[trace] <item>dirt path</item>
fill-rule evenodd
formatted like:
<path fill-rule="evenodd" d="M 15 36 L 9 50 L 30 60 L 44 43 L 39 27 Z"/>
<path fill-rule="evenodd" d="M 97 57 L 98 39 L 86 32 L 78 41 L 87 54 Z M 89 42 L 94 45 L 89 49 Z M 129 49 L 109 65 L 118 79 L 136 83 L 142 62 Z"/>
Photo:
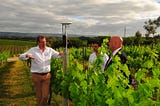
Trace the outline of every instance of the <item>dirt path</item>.
<path fill-rule="evenodd" d="M 19 60 L 18 57 L 13 57 L 15 58 L 11 58 L 7 59 L 7 63 L 2 66 L 0 66 L 0 76 L 1 74 L 0 81 L 0 106 L 36 106 L 36 101 L 34 89 L 33 84 L 31 78 L 31 74 L 28 67 L 27 68 L 26 62 L 22 61 Z M 52 93 L 52 97 L 51 106 L 62 106 L 61 97 L 58 95 L 54 95 L 56 94 Z"/>
<path fill-rule="evenodd" d="M 0 67 L 0 76 L 1 74 L 0 83 L 0 106 L 35 106 L 35 100 L 36 102 L 34 95 L 35 95 L 33 90 L 32 81 L 31 81 L 29 69 L 26 67 L 25 63 L 19 60 L 17 59 L 19 58 L 10 58 L 7 63 L 3 66 Z"/>
<path fill-rule="evenodd" d="M 19 60 L 18 57 L 13 57 L 15 58 L 11 58 L 7 59 L 7 63 L 2 66 L 0 66 L 0 76 L 0 106 L 36 106 L 36 101 L 35 94 L 32 81 L 31 78 L 31 74 L 28 67 L 27 68 L 26 62 L 22 61 Z M 51 106 L 62 106 L 61 103 L 61 97 L 56 95 L 53 92 L 52 97 Z"/>

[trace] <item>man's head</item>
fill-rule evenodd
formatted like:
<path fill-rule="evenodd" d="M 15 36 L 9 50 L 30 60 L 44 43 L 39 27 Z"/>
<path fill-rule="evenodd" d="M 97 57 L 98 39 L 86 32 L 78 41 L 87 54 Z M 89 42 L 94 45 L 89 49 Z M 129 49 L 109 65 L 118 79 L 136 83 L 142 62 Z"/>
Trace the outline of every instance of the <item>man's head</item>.
<path fill-rule="evenodd" d="M 45 36 L 38 36 L 37 39 L 37 43 L 40 49 L 41 48 L 45 48 L 46 46 L 46 40 Z"/>
<path fill-rule="evenodd" d="M 114 51 L 115 50 L 122 47 L 123 40 L 122 37 L 118 36 L 113 36 L 110 38 L 109 45 L 110 50 Z"/>
<path fill-rule="evenodd" d="M 100 45 L 99 42 L 94 42 L 92 45 L 93 48 L 95 52 L 98 52 L 98 49 Z"/>

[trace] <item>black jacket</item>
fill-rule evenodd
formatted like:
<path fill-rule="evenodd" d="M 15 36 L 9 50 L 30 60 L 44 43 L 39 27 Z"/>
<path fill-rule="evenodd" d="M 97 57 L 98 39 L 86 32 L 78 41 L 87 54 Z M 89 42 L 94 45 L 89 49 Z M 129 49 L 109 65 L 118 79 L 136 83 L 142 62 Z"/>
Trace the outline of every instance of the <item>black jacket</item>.
<path fill-rule="evenodd" d="M 120 58 L 121 59 L 121 62 L 122 64 L 125 64 L 127 60 L 127 55 L 125 51 L 121 49 L 121 50 L 120 50 L 115 54 L 118 55 Z M 108 66 L 112 64 L 112 60 L 110 62 L 109 59 L 110 59 L 110 56 L 107 62 L 106 62 L 105 70 L 108 68 Z M 109 63 L 108 63 L 109 62 Z"/>
<path fill-rule="evenodd" d="M 123 63 L 124 65 L 127 61 L 127 55 L 125 51 L 121 49 L 122 50 L 120 50 L 115 54 L 118 55 L 120 57 L 122 65 Z M 129 75 L 129 84 L 134 86 L 133 83 L 133 79 L 135 82 L 134 83 L 138 84 L 137 83 L 135 79 L 130 76 L 132 75 Z M 109 64 L 107 65 L 106 65 L 105 70 L 107 70 L 107 67 L 111 65 L 112 64 L 112 60 L 108 63 L 108 60 L 106 64 Z M 122 71 L 123 75 L 126 77 L 127 77 L 125 73 Z M 136 87 L 135 89 L 137 89 Z"/>

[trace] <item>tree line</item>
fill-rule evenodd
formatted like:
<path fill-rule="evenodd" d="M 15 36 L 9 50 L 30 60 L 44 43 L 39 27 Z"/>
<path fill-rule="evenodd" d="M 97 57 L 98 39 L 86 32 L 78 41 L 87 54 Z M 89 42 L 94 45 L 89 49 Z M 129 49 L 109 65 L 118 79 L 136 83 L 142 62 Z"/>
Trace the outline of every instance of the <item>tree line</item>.
<path fill-rule="evenodd" d="M 149 20 L 144 22 L 144 26 L 142 27 L 146 30 L 146 34 L 145 32 L 144 37 L 140 31 L 137 31 L 134 36 L 127 37 L 123 37 L 124 41 L 124 45 L 153 45 L 158 43 L 159 41 L 160 43 L 160 34 L 157 33 L 157 30 L 160 26 L 160 16 L 156 19 L 152 19 L 154 20 L 149 19 Z M 67 38 L 68 47 L 75 47 L 77 48 L 86 46 L 90 46 L 93 42 L 97 41 L 101 43 L 103 42 L 103 39 L 109 38 L 111 37 L 106 35 L 104 36 L 88 37 L 83 36 L 77 37 L 75 37 Z M 47 45 L 53 48 L 57 48 L 62 47 L 66 44 L 64 44 L 65 41 L 64 36 L 60 37 L 50 36 L 46 36 L 47 38 Z M 36 41 L 36 38 L 34 37 L 25 37 L 22 35 L 21 37 L 15 36 L 14 37 L 0 36 L 0 39 L 10 39 L 19 40 L 32 41 Z"/>
<path fill-rule="evenodd" d="M 156 43 L 160 42 L 160 35 L 157 35 L 153 37 L 142 37 L 142 35 L 138 30 L 135 35 L 136 36 L 124 37 L 123 38 L 124 42 L 122 43 L 125 45 L 149 45 L 158 44 Z M 67 38 L 68 44 L 68 48 L 73 47 L 79 48 L 80 47 L 85 47 L 83 46 L 87 47 L 90 46 L 93 42 L 98 41 L 100 44 L 103 43 L 103 39 L 110 38 L 110 36 L 105 36 L 89 37 L 82 36 L 80 37 L 75 37 Z M 53 48 L 65 47 L 64 46 L 64 42 L 62 38 L 60 36 L 59 38 L 52 36 L 46 36 L 47 40 L 47 45 Z M 26 37 L 26 38 L 24 37 L 23 39 L 14 37 L 14 40 L 29 41 L 35 41 L 36 43 L 36 37 Z M 8 39 L 7 36 L 5 39 Z M 4 39 L 4 38 L 0 38 L 0 39 Z"/>

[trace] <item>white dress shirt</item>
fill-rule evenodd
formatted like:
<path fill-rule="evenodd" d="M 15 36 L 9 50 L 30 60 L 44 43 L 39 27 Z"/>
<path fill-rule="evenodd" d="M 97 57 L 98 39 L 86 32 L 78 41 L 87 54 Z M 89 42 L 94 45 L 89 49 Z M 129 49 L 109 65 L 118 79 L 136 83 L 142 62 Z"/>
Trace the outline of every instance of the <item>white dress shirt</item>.
<path fill-rule="evenodd" d="M 113 51 L 113 52 L 108 59 L 109 60 L 105 63 L 104 68 L 105 70 L 105 66 L 109 66 L 108 65 L 111 61 L 113 56 L 114 57 L 116 54 L 121 48 L 119 48 Z"/>
<path fill-rule="evenodd" d="M 104 54 L 103 59 L 102 69 L 102 73 L 104 73 L 105 65 L 107 62 L 109 58 L 110 57 L 106 54 Z"/>
<path fill-rule="evenodd" d="M 94 52 L 90 54 L 89 59 L 89 65 L 93 64 L 93 62 L 95 62 L 97 58 L 97 56 L 95 52 Z M 110 57 L 106 54 L 104 54 L 103 57 L 102 70 L 103 73 L 104 71 L 105 65 L 109 58 Z"/>
<path fill-rule="evenodd" d="M 117 52 L 121 49 L 121 47 L 117 49 L 112 53 L 113 55 L 114 56 L 115 56 Z"/>
<path fill-rule="evenodd" d="M 33 58 L 31 62 L 31 66 L 30 71 L 33 73 L 45 73 L 50 72 L 51 69 L 50 68 L 51 58 L 53 57 L 58 58 L 60 57 L 59 52 L 58 52 L 53 49 L 49 47 L 46 47 L 44 51 L 42 52 L 38 46 L 37 47 L 33 47 L 26 52 L 20 55 L 19 58 L 21 60 L 26 60 L 29 58 L 26 58 L 26 54 L 32 54 Z"/>
<path fill-rule="evenodd" d="M 92 64 L 97 58 L 96 52 L 94 52 L 90 54 L 89 59 L 89 64 Z"/>

